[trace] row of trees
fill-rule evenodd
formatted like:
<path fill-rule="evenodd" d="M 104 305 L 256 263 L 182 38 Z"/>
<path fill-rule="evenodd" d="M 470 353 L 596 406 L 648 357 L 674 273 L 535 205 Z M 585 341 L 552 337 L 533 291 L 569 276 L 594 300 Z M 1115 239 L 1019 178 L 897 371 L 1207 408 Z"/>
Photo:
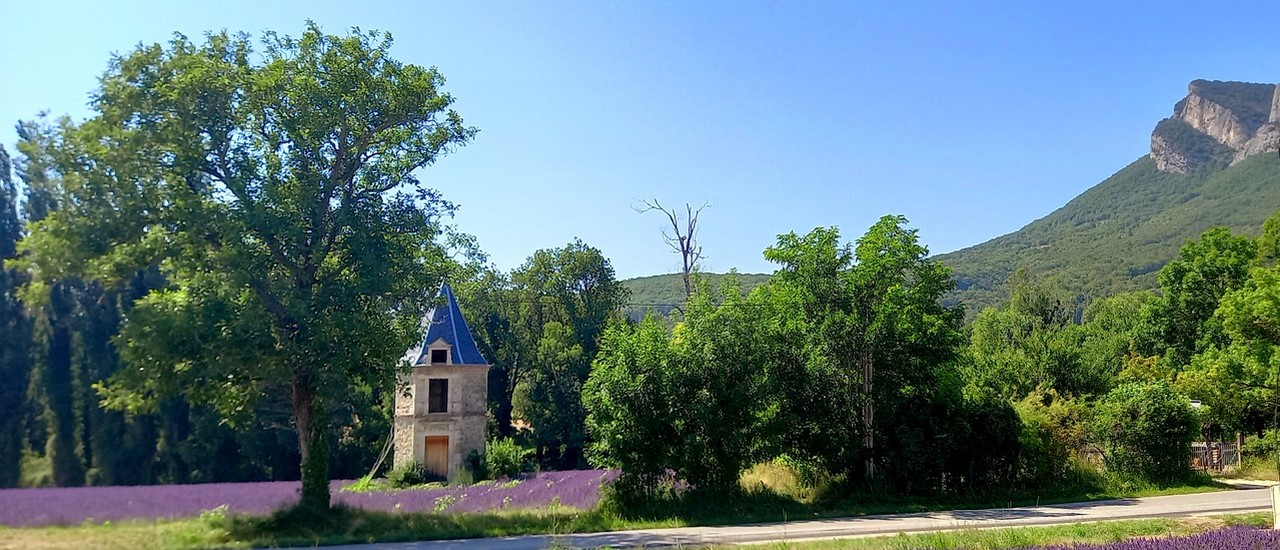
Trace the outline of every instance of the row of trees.
<path fill-rule="evenodd" d="M 956 368 L 964 340 L 962 309 L 943 307 L 942 298 L 952 286 L 948 269 L 931 259 L 904 218 L 885 216 L 852 246 L 842 243 L 837 229 L 819 228 L 806 235 L 784 234 L 764 255 L 781 266 L 769 282 L 743 297 L 732 279 L 720 291 L 718 304 L 705 286 L 693 295 L 685 318 L 670 331 L 653 317 L 636 326 L 616 325 L 608 331 L 585 395 L 594 442 L 593 457 L 598 463 L 623 468 L 622 485 L 631 493 L 656 490 L 672 473 L 703 491 L 732 491 L 742 471 L 756 462 L 785 455 L 806 470 L 839 477 L 857 485 L 886 485 L 903 492 L 926 492 L 963 487 L 987 487 L 1001 480 L 997 472 L 1011 466 L 1007 461 L 980 454 L 1005 447 L 999 427 L 1018 422 L 1011 409 L 981 395 L 966 395 Z"/>
<path fill-rule="evenodd" d="M 653 492 L 674 476 L 706 491 L 733 491 L 741 471 L 760 461 L 785 458 L 805 471 L 841 479 L 855 487 L 890 487 L 893 491 L 962 493 L 996 488 L 1051 489 L 1080 481 L 1083 455 L 1100 452 L 1111 475 L 1147 482 L 1177 482 L 1189 473 L 1188 453 L 1191 440 L 1246 430 L 1260 434 L 1272 422 L 1280 373 L 1280 269 L 1275 262 L 1280 214 L 1254 239 L 1218 227 L 1190 242 L 1160 271 L 1160 288 L 1085 301 L 1024 270 L 1015 273 L 1006 305 L 981 311 L 966 332 L 961 310 L 940 305 L 952 286 L 948 269 L 932 260 L 902 218 L 885 217 L 853 245 L 842 244 L 835 229 L 783 235 L 764 255 L 780 266 L 768 283 L 743 296 L 732 281 L 715 293 L 705 286 L 693 295 L 684 318 L 670 329 L 656 319 L 609 329 L 585 393 L 596 463 L 623 468 L 623 486 L 640 493 Z M 1204 407 L 1194 411 L 1189 398 L 1202 400 Z"/>

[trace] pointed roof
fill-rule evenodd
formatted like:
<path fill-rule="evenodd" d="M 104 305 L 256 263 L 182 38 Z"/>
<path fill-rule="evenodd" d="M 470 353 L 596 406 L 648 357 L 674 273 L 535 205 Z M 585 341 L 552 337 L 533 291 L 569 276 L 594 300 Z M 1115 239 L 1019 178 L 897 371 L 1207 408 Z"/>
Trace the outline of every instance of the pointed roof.
<path fill-rule="evenodd" d="M 446 283 L 441 289 L 438 296 L 444 298 L 443 303 L 431 310 L 427 317 L 427 331 L 420 350 L 413 364 L 423 365 L 428 363 L 428 347 L 438 340 L 443 340 L 451 345 L 451 362 L 456 365 L 488 365 L 487 361 L 483 358 L 467 325 L 451 289 Z"/>

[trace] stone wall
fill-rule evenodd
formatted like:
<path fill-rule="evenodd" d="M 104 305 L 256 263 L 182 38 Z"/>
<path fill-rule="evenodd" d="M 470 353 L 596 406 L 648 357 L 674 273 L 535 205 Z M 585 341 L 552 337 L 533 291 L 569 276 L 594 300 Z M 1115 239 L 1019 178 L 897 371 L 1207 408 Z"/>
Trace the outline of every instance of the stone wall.
<path fill-rule="evenodd" d="M 487 366 L 465 365 L 429 365 L 414 367 L 411 379 L 406 381 L 407 392 L 397 393 L 393 462 L 396 468 L 413 461 L 423 462 L 425 458 L 425 437 L 430 436 L 449 436 L 449 478 L 454 479 L 465 470 L 464 461 L 472 450 L 483 453 L 486 439 L 487 417 Z M 449 380 L 448 399 L 448 413 L 427 413 L 428 383 L 429 378 L 444 378 Z"/>

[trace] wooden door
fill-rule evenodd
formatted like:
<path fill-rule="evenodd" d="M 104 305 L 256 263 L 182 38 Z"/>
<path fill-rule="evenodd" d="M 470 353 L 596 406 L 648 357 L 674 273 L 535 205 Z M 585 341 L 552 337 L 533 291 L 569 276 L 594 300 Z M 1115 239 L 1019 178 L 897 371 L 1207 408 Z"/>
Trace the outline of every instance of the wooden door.
<path fill-rule="evenodd" d="M 447 479 L 449 462 L 448 460 L 449 444 L 449 440 L 448 436 L 427 436 L 425 439 L 425 457 L 424 464 L 425 468 L 431 475 L 436 476 L 442 479 Z"/>

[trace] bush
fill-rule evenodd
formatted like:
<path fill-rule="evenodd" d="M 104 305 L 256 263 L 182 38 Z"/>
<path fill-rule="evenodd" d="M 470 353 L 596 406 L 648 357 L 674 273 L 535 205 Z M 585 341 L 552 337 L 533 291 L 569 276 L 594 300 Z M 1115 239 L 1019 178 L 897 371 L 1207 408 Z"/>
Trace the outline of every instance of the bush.
<path fill-rule="evenodd" d="M 488 476 L 493 479 L 508 478 L 515 478 L 521 473 L 528 470 L 529 462 L 529 450 L 519 446 L 512 438 L 504 438 L 491 441 L 486 445 L 486 459 Z"/>
<path fill-rule="evenodd" d="M 1077 483 L 1081 478 L 1079 470 L 1082 466 L 1076 459 L 1077 453 L 1084 448 L 1088 440 L 1088 410 L 1080 401 L 1064 397 L 1052 389 L 1048 390 L 1037 390 L 1013 405 L 1023 425 L 1020 440 L 1022 452 L 1019 462 L 1019 483 L 1024 488 L 1045 489 L 1056 488 Z"/>
<path fill-rule="evenodd" d="M 396 468 L 388 472 L 387 479 L 392 486 L 397 488 L 401 488 L 424 484 L 435 480 L 433 476 L 427 471 L 422 463 L 414 461 Z"/>
<path fill-rule="evenodd" d="M 1274 461 L 1274 458 L 1280 445 L 1280 434 L 1275 430 L 1267 430 L 1263 437 L 1250 437 L 1246 442 L 1242 450 L 1244 456 L 1268 458 Z"/>
<path fill-rule="evenodd" d="M 1162 381 L 1154 383 L 1121 385 L 1105 396 L 1095 409 L 1095 417 L 1092 428 L 1095 441 L 1102 447 L 1107 469 L 1113 475 L 1154 483 L 1171 483 L 1189 479 L 1191 472 L 1189 456 L 1191 443 L 1198 431 L 1198 422 L 1188 399 L 1172 390 L 1168 383 Z"/>
<path fill-rule="evenodd" d="M 483 455 L 473 448 L 464 459 L 464 467 L 471 476 L 473 481 L 482 481 L 487 479 L 491 479 L 489 472 L 485 455 Z"/>
<path fill-rule="evenodd" d="M 1013 488 L 1019 472 L 1019 460 L 1022 454 L 1022 439 L 1023 424 L 1014 408 L 1006 401 L 991 395 L 979 396 L 966 396 L 963 402 L 963 418 L 967 426 L 967 436 L 963 443 L 958 444 L 953 452 L 953 461 L 949 466 L 951 477 L 956 478 L 953 489 L 963 493 L 983 493 L 1002 488 L 1007 489 Z"/>

